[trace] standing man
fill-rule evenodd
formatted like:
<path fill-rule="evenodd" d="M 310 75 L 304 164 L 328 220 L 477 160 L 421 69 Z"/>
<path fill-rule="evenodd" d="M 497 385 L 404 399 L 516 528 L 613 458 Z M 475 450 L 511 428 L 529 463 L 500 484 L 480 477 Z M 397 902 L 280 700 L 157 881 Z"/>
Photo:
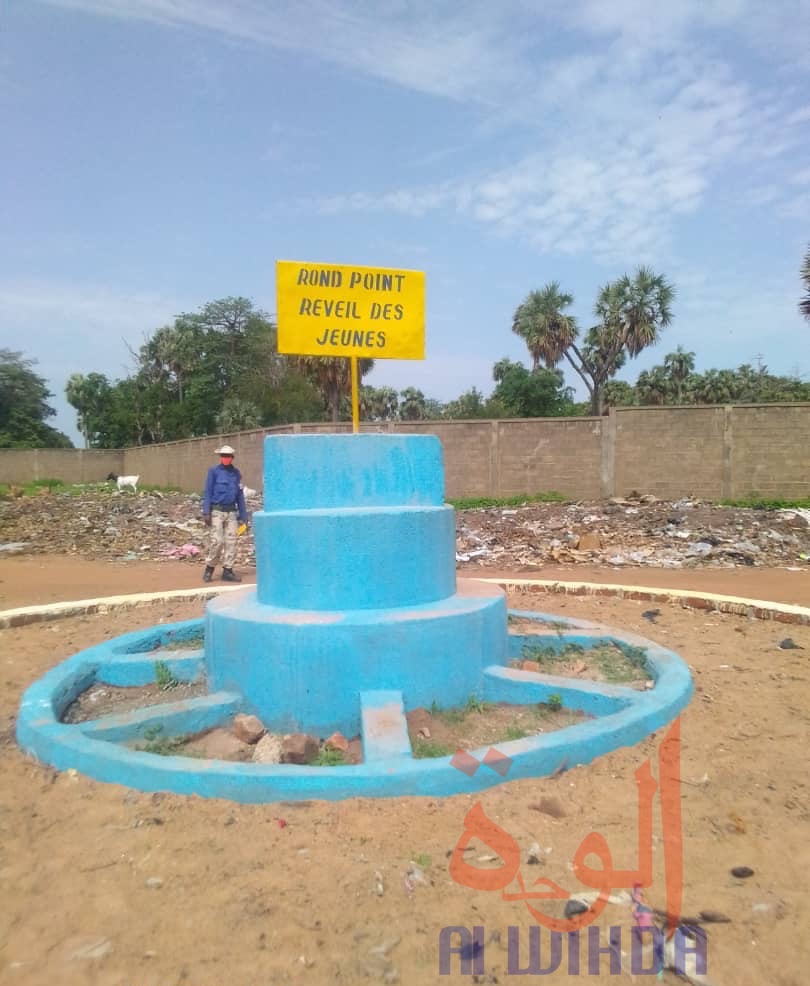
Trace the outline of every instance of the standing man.
<path fill-rule="evenodd" d="M 241 582 L 241 578 L 232 571 L 235 560 L 238 522 L 247 523 L 247 514 L 239 470 L 233 465 L 234 449 L 228 445 L 224 445 L 214 453 L 220 456 L 220 464 L 212 467 L 208 471 L 202 505 L 202 512 L 205 525 L 211 528 L 211 536 L 203 579 L 206 583 L 211 581 L 216 563 L 222 554 L 223 562 L 222 580 L 228 582 Z"/>

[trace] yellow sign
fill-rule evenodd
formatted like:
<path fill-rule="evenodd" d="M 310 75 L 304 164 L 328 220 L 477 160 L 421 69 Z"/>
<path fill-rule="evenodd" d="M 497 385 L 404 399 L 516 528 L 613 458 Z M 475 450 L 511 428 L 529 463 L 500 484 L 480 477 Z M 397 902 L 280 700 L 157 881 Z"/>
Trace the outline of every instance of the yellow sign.
<path fill-rule="evenodd" d="M 288 354 L 355 357 L 368 357 L 376 359 L 424 359 L 425 310 L 425 273 L 416 271 L 288 261 L 277 261 L 277 296 L 278 352 Z"/>

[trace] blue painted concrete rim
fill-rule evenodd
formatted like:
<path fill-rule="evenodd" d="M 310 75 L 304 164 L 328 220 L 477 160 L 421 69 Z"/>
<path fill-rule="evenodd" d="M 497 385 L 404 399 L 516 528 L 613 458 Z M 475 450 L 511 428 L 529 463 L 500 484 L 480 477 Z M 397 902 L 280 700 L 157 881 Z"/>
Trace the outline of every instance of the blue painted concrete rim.
<path fill-rule="evenodd" d="M 509 615 L 543 624 L 566 624 L 562 634 L 579 630 L 645 647 L 655 686 L 650 690 L 619 689 L 627 703 L 619 710 L 556 732 L 498 744 L 498 750 L 513 761 L 506 778 L 483 764 L 471 778 L 450 766 L 450 758 L 418 759 L 403 756 L 341 767 L 261 765 L 148 754 L 93 738 L 76 726 L 58 722 L 64 707 L 93 681 L 104 667 L 124 655 L 152 653 L 139 647 L 171 632 L 192 637 L 204 626 L 203 618 L 136 631 L 86 649 L 56 666 L 24 692 L 17 724 L 17 739 L 23 750 L 58 769 L 73 768 L 98 780 L 148 791 L 165 791 L 252 803 L 315 799 L 339 800 L 351 797 L 444 796 L 479 791 L 508 780 L 545 776 L 562 767 L 582 766 L 613 750 L 635 744 L 674 719 L 687 706 L 694 688 L 687 666 L 677 654 L 637 635 L 616 631 L 596 623 L 532 611 L 509 610 Z M 505 676 L 518 695 L 526 684 L 542 686 L 544 677 L 533 672 L 513 671 Z M 481 761 L 486 749 L 467 751 Z"/>

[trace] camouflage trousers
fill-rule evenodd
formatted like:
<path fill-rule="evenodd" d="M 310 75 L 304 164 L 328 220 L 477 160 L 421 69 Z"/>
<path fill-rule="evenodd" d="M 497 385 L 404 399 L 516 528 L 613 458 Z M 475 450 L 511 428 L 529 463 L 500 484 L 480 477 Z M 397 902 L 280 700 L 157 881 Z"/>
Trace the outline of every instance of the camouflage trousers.
<path fill-rule="evenodd" d="M 238 521 L 236 512 L 225 512 L 212 510 L 211 517 L 211 533 L 206 561 L 206 565 L 213 567 L 222 555 L 222 562 L 223 568 L 232 569 L 236 559 L 236 552 Z"/>

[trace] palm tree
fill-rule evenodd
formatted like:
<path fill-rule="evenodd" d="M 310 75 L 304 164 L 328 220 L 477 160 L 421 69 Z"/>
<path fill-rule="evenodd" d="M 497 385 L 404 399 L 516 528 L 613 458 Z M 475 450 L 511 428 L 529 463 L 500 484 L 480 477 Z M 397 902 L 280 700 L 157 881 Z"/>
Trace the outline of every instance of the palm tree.
<path fill-rule="evenodd" d="M 610 320 L 607 324 L 620 333 L 630 357 L 635 357 L 643 349 L 658 342 L 659 330 L 670 324 L 672 317 L 671 306 L 674 296 L 674 289 L 662 275 L 657 275 L 649 268 L 640 266 L 632 280 L 627 274 L 602 292 L 596 306 L 596 314 L 601 317 L 603 309 Z"/>
<path fill-rule="evenodd" d="M 349 358 L 339 357 L 301 356 L 295 359 L 296 366 L 313 384 L 321 394 L 325 404 L 331 415 L 332 422 L 337 423 L 339 418 L 341 399 L 351 392 L 351 367 Z M 375 360 L 360 358 L 358 362 L 358 372 L 361 380 L 372 368 Z"/>
<path fill-rule="evenodd" d="M 694 370 L 695 362 L 695 352 L 686 352 L 679 344 L 674 353 L 667 354 L 664 358 L 664 366 L 672 385 L 673 395 L 677 404 L 681 404 L 683 400 L 684 388 Z"/>
<path fill-rule="evenodd" d="M 533 360 L 532 370 L 536 370 L 542 361 L 549 369 L 559 362 L 576 337 L 577 331 L 575 319 L 563 311 L 573 303 L 573 296 L 560 291 L 559 282 L 553 281 L 540 290 L 532 291 L 516 310 L 513 319 L 512 330 L 525 341 Z"/>
<path fill-rule="evenodd" d="M 260 410 L 253 402 L 237 397 L 227 397 L 223 403 L 222 407 L 216 417 L 216 426 L 219 432 L 224 434 L 258 427 L 260 423 Z"/>
<path fill-rule="evenodd" d="M 641 405 L 664 405 L 671 392 L 670 383 L 663 367 L 655 366 L 649 371 L 642 371 L 639 375 L 636 385 Z"/>
<path fill-rule="evenodd" d="M 624 407 L 636 404 L 637 393 L 635 388 L 627 382 L 622 380 L 609 380 L 604 387 L 604 403 L 606 407 Z"/>
<path fill-rule="evenodd" d="M 713 404 L 729 403 L 737 397 L 738 383 L 734 371 L 710 369 L 702 376 L 695 379 L 694 393 L 696 398 L 700 403 Z"/>
<path fill-rule="evenodd" d="M 804 283 L 805 291 L 805 295 L 799 304 L 800 311 L 807 320 L 810 321 L 810 246 L 806 252 L 800 272 L 801 277 Z"/>
<path fill-rule="evenodd" d="M 364 417 L 371 421 L 387 421 L 394 420 L 398 417 L 399 399 L 398 393 L 393 387 L 385 386 L 377 388 L 370 386 L 362 386 L 360 394 L 360 410 Z"/>
<path fill-rule="evenodd" d="M 657 342 L 660 329 L 669 324 L 672 318 L 671 305 L 675 291 L 662 275 L 657 275 L 648 267 L 639 267 L 632 278 L 627 275 L 602 287 L 597 298 L 594 311 L 600 323 L 589 331 L 582 354 L 574 350 L 583 363 L 593 382 L 589 388 L 591 396 L 591 413 L 598 416 L 603 413 L 603 393 L 605 384 L 620 367 L 625 355 L 635 357 L 645 348 Z"/>
<path fill-rule="evenodd" d="M 402 420 L 422 420 L 427 417 L 427 413 L 424 393 L 419 389 L 412 387 L 408 387 L 400 392 L 401 401 L 399 407 L 399 415 Z"/>

